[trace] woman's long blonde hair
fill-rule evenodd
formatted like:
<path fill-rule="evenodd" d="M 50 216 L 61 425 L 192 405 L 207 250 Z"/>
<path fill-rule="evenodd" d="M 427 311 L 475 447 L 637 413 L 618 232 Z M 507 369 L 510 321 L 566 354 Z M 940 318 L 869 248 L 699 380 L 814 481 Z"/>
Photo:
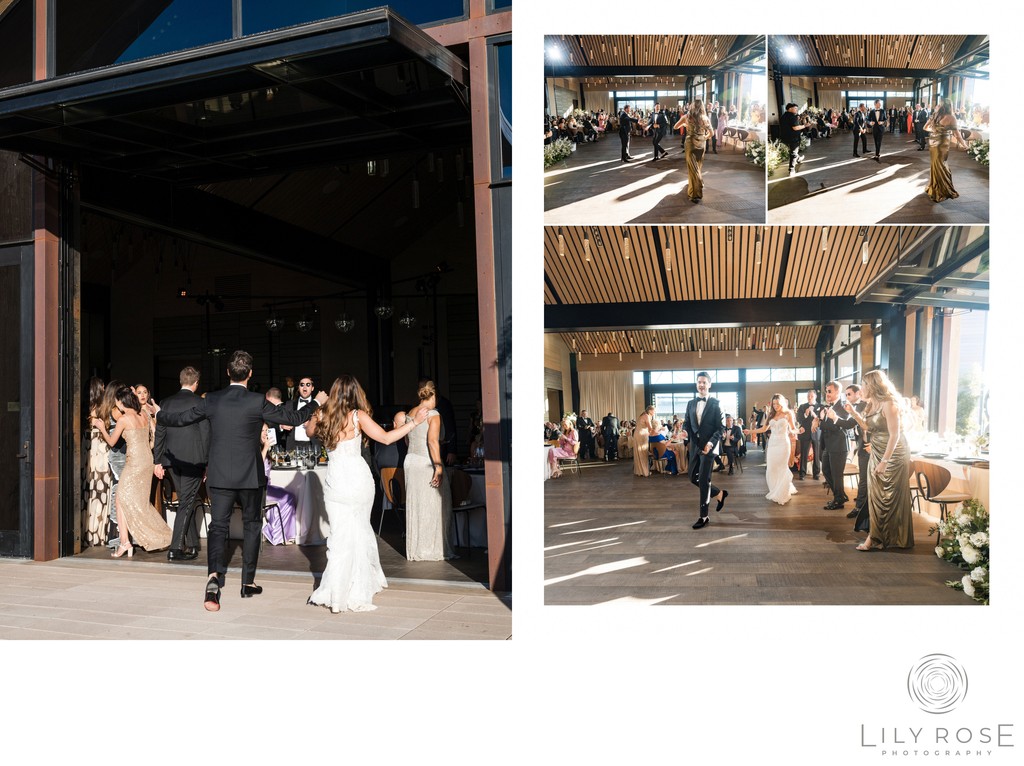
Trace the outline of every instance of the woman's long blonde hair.
<path fill-rule="evenodd" d="M 780 402 L 782 412 L 785 413 L 789 412 L 789 404 L 787 399 L 782 393 L 777 393 L 772 396 L 769 406 L 772 408 L 771 419 L 775 418 L 776 412 L 771 405 L 771 403 L 777 400 Z"/>
<path fill-rule="evenodd" d="M 903 410 L 903 398 L 885 373 L 880 370 L 871 370 L 863 375 L 861 382 L 861 395 L 871 401 L 870 410 L 872 414 L 881 408 L 883 402 L 891 400 L 898 410 Z"/>
<path fill-rule="evenodd" d="M 335 449 L 348 423 L 350 412 L 361 410 L 372 416 L 372 411 L 363 389 L 356 378 L 346 373 L 335 379 L 331 387 L 329 397 L 321 410 L 318 430 L 321 440 L 328 450 Z"/>

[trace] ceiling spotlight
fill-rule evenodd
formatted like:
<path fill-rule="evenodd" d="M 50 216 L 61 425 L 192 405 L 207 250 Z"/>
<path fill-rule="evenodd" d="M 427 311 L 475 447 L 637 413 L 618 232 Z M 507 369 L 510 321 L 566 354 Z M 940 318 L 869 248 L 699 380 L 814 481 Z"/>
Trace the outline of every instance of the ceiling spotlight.
<path fill-rule="evenodd" d="M 821 244 L 822 242 L 822 250 L 824 251 L 828 249 L 828 227 L 824 226 L 822 229 Z"/>
<path fill-rule="evenodd" d="M 558 242 L 558 253 L 560 257 L 565 257 L 565 240 L 562 229 L 563 228 L 559 227 L 557 232 Z"/>
<path fill-rule="evenodd" d="M 623 234 L 622 246 L 624 259 L 629 261 L 631 253 L 631 244 L 630 235 L 628 230 L 624 229 Z"/>
<path fill-rule="evenodd" d="M 672 268 L 672 251 L 670 246 L 666 242 L 665 247 L 665 258 L 666 272 L 671 272 Z"/>
<path fill-rule="evenodd" d="M 869 244 L 867 239 L 865 239 L 862 244 L 862 263 L 866 265 L 869 261 L 870 255 L 869 248 Z"/>

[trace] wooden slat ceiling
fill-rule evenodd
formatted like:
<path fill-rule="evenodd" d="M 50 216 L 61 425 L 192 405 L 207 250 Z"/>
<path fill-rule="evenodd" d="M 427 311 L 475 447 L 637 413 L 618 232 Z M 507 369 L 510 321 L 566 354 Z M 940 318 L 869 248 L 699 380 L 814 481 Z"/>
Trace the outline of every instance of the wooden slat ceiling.
<path fill-rule="evenodd" d="M 786 226 L 738 226 L 626 227 L 544 227 L 545 303 L 572 304 L 808 297 L 819 296 L 852 296 L 869 283 L 901 248 L 918 237 L 927 227 L 794 226 L 789 251 L 785 252 Z M 864 232 L 869 240 L 869 263 L 861 261 Z M 757 237 L 762 238 L 760 265 L 755 263 Z M 630 258 L 624 258 L 625 233 L 629 234 Z M 590 239 L 590 260 L 586 261 L 584 235 Z M 564 256 L 559 255 L 559 228 L 564 238 Z M 785 262 L 785 279 L 781 279 Z"/>
<path fill-rule="evenodd" d="M 658 330 L 641 330 L 589 332 L 583 331 L 558 334 L 569 349 L 583 354 L 638 353 L 642 350 L 647 354 L 702 351 L 723 351 L 759 349 L 776 350 L 780 347 L 791 352 L 795 349 L 815 349 L 821 330 L 820 326 L 772 326 L 733 328 L 701 328 Z"/>
<path fill-rule="evenodd" d="M 789 59 L 782 52 L 791 44 L 797 51 L 796 65 L 811 66 L 848 67 L 853 75 L 859 68 L 922 69 L 938 69 L 951 62 L 966 39 L 966 35 L 771 35 L 768 39 L 769 54 L 773 64 L 778 63 L 784 66 Z"/>
<path fill-rule="evenodd" d="M 629 67 L 650 66 L 711 66 L 726 56 L 736 39 L 736 35 L 550 35 L 545 38 L 546 49 L 556 48 L 561 54 L 560 58 L 549 59 L 552 63 L 576 66 L 623 66 L 623 74 L 629 74 Z"/>

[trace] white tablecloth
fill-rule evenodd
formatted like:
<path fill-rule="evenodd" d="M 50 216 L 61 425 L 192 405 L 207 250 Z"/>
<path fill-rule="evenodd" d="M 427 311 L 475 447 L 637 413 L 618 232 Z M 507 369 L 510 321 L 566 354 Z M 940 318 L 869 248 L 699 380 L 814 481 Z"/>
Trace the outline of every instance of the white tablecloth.
<path fill-rule="evenodd" d="M 918 461 L 932 463 L 946 468 L 950 473 L 951 479 L 946 491 L 953 492 L 967 493 L 978 500 L 985 508 L 991 512 L 989 501 L 989 469 L 979 468 L 963 465 L 947 459 L 924 458 L 920 455 L 913 455 L 913 459 Z M 941 505 L 929 503 L 922 499 L 922 509 L 930 515 L 939 518 L 941 511 Z M 947 509 L 955 512 L 956 507 Z"/>
<path fill-rule="evenodd" d="M 297 542 L 301 545 L 324 545 L 330 530 L 325 507 L 323 482 L 327 473 L 327 466 L 319 466 L 311 470 L 287 469 L 272 469 L 268 478 L 270 485 L 284 488 L 295 494 L 297 503 Z M 231 538 L 242 538 L 242 528 L 240 514 L 234 513 L 231 522 Z"/>

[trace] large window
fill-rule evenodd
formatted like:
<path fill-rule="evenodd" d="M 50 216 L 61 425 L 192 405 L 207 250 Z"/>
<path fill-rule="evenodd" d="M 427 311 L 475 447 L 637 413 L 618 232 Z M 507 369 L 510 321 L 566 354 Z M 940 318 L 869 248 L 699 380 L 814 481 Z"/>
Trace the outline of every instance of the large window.
<path fill-rule="evenodd" d="M 813 380 L 815 376 L 813 367 L 805 368 L 754 368 L 746 370 L 746 381 L 750 383 L 773 382 L 790 382 L 800 380 Z"/>
<path fill-rule="evenodd" d="M 130 3 L 113 0 L 55 0 L 55 48 L 56 74 L 62 74 L 141 59 L 230 39 L 232 35 L 232 1 L 228 0 L 142 0 Z"/>
<path fill-rule="evenodd" d="M 246 35 L 309 22 L 387 5 L 394 11 L 415 24 L 422 25 L 466 16 L 465 0 L 390 0 L 386 3 L 376 0 L 307 0 L 289 3 L 278 0 L 242 0 L 242 33 Z M 510 7 L 510 0 L 504 7 Z"/>
<path fill-rule="evenodd" d="M 22 0 L 11 5 L 0 1 L 0 88 L 30 82 L 33 78 L 33 14 L 32 3 L 27 0 Z"/>

